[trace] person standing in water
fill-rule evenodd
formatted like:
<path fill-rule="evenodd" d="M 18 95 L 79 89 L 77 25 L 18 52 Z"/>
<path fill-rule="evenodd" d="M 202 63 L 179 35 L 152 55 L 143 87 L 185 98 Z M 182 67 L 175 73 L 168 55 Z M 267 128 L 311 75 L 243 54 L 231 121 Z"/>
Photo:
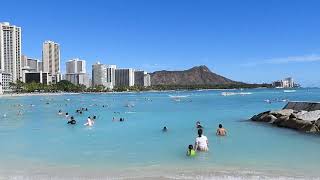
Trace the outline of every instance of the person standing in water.
<path fill-rule="evenodd" d="M 194 157 L 196 154 L 195 150 L 193 149 L 193 145 L 189 145 L 188 147 L 187 154 L 186 155 L 190 157 Z"/>
<path fill-rule="evenodd" d="M 60 109 L 58 112 L 58 115 L 62 115 L 62 111 Z"/>
<path fill-rule="evenodd" d="M 200 123 L 200 121 L 197 121 L 196 124 L 196 128 L 201 129 L 199 128 L 203 128 L 203 127 Z"/>
<path fill-rule="evenodd" d="M 88 117 L 87 122 L 83 125 L 88 126 L 93 126 L 94 122 L 92 121 L 90 117 Z"/>
<path fill-rule="evenodd" d="M 167 132 L 168 130 L 168 129 L 165 125 L 162 130 L 162 132 Z"/>
<path fill-rule="evenodd" d="M 72 125 L 76 124 L 76 121 L 73 116 L 71 116 L 71 120 L 66 123 L 68 124 L 72 124 Z"/>
<path fill-rule="evenodd" d="M 195 145 L 195 149 L 199 151 L 207 151 L 209 150 L 208 145 L 208 139 L 207 137 L 203 135 L 203 131 L 202 129 L 198 129 L 198 137 L 196 138 Z"/>
<path fill-rule="evenodd" d="M 226 136 L 227 134 L 227 132 L 225 128 L 223 128 L 222 124 L 219 124 L 219 128 L 217 130 L 216 135 L 219 136 Z"/>

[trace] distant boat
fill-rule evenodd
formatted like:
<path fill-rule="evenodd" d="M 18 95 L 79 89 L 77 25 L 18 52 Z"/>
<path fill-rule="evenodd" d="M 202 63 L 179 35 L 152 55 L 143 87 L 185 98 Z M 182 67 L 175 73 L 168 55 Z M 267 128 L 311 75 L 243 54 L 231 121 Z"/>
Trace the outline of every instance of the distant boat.
<path fill-rule="evenodd" d="M 295 90 L 285 90 L 282 92 L 287 93 L 292 93 L 297 91 Z"/>

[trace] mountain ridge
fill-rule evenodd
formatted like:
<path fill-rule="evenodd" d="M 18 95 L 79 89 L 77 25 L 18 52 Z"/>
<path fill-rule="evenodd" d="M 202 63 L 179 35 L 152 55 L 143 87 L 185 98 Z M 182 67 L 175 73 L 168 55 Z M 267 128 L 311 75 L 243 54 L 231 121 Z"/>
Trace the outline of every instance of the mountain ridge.
<path fill-rule="evenodd" d="M 201 66 L 195 66 L 189 69 L 180 71 L 169 71 L 165 70 L 157 71 L 150 73 L 151 79 L 151 84 L 154 85 L 221 85 L 240 84 L 244 84 L 244 83 L 232 80 L 218 74 L 212 72 L 208 67 L 204 65 L 199 65 Z"/>

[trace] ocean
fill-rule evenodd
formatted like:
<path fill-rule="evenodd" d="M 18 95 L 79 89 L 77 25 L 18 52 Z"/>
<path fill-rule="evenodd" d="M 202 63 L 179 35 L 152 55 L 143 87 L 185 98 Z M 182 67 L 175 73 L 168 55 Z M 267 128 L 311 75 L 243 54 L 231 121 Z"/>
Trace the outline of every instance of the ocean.
<path fill-rule="evenodd" d="M 236 90 L 169 91 L 161 92 L 82 94 L 49 96 L 0 97 L 0 179 L 320 179 L 320 158 L 319 154 L 320 146 L 320 137 L 316 135 L 306 134 L 289 129 L 279 128 L 266 124 L 248 121 L 250 117 L 263 111 L 281 109 L 288 101 L 320 101 L 320 89 L 298 89 L 294 92 L 285 93 L 282 89 L 246 89 L 242 91 Z M 209 152 L 201 152 L 192 158 L 186 156 L 187 146 L 194 143 L 197 133 L 195 124 L 198 120 L 204 127 L 204 133 L 209 139 Z M 68 125 L 65 116 L 58 116 L 59 109 L 74 116 L 77 121 L 77 125 Z M 227 129 L 228 133 L 227 137 L 217 137 L 215 133 L 219 123 Z M 93 127 L 83 126 L 88 116 L 96 115 L 97 119 Z M 76 109 L 83 107 L 89 108 L 81 115 L 76 113 Z M 161 132 L 164 125 L 168 128 L 168 132 Z M 233 92 L 223 97 L 221 92 Z M 111 120 L 114 119 L 124 118 L 123 122 Z M 265 101 L 270 99 L 271 103 Z"/>

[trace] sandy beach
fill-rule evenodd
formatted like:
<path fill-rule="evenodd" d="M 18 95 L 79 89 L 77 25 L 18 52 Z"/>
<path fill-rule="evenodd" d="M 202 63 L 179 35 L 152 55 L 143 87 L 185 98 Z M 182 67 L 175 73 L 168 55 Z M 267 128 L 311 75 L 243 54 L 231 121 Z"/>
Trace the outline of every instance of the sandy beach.
<path fill-rule="evenodd" d="M 1 93 L 0 98 L 3 97 L 17 97 L 32 96 L 52 96 L 67 95 L 72 95 L 81 94 L 79 93 L 72 93 L 62 92 L 60 93 L 18 93 L 6 94 L 2 94 Z"/>

